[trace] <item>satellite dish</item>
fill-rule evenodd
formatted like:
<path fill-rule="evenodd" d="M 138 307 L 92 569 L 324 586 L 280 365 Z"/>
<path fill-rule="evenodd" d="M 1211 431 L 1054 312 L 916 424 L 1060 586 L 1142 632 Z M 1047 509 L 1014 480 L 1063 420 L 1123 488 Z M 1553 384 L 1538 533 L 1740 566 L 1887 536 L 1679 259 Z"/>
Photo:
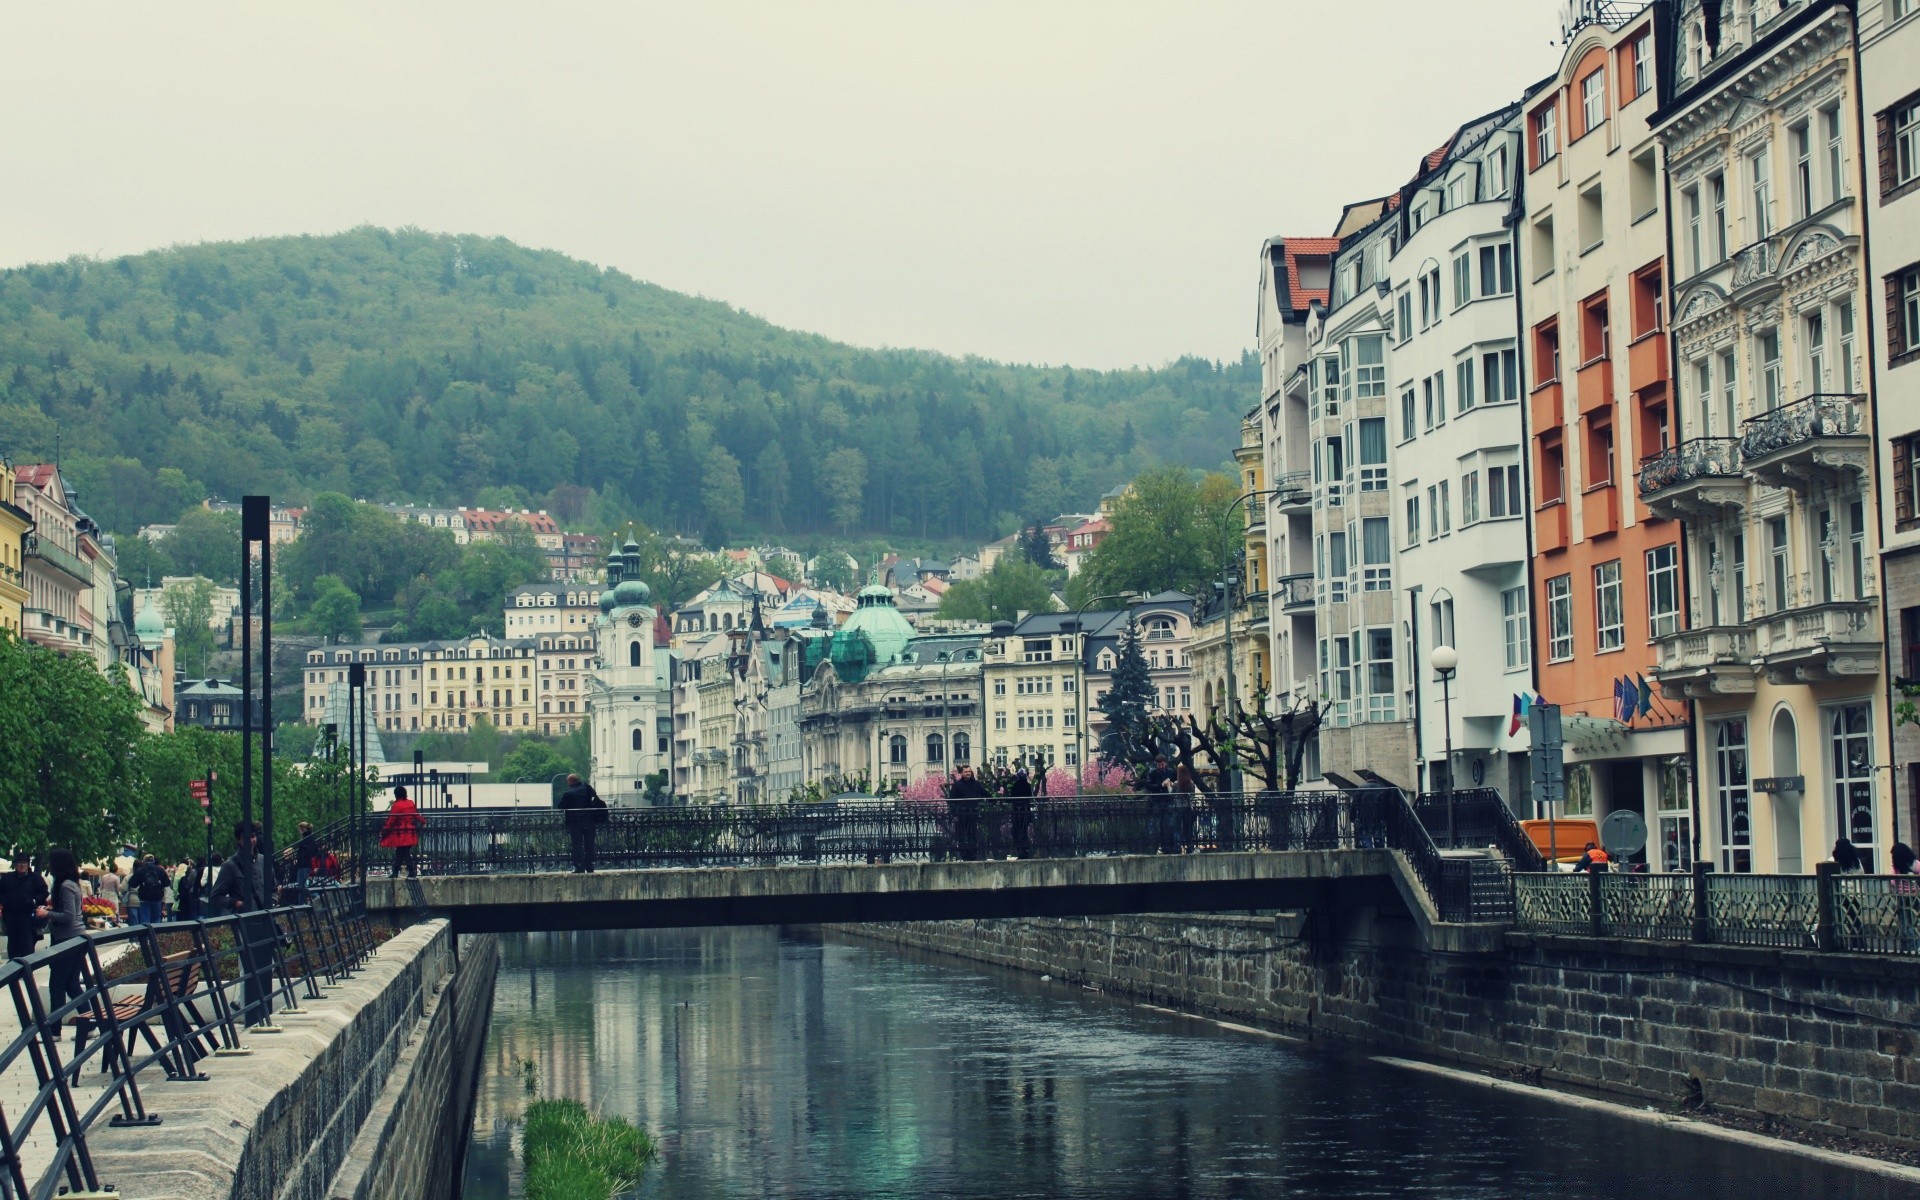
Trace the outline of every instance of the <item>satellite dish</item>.
<path fill-rule="evenodd" d="M 1647 838 L 1647 827 L 1639 813 L 1629 810 L 1615 810 L 1604 819 L 1601 826 L 1601 837 L 1602 845 L 1610 855 L 1629 856 L 1644 849 Z"/>

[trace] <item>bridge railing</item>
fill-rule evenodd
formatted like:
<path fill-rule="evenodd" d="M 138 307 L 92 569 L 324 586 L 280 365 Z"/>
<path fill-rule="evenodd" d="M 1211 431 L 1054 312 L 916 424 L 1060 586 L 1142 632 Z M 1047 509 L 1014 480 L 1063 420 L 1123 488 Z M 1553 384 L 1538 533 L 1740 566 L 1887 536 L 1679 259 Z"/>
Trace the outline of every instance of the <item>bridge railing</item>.
<path fill-rule="evenodd" d="M 1513 877 L 1517 928 L 1536 932 L 1864 953 L 1920 955 L 1920 878 L 1839 874 L 1831 863 L 1822 863 L 1813 875 L 1720 874 L 1701 869 L 1689 874 L 1617 874 L 1516 873 Z"/>
<path fill-rule="evenodd" d="M 115 1126 L 160 1124 L 147 1107 L 142 1088 L 208 1082 L 206 1068 L 218 1055 L 243 1052 L 246 1034 L 279 1032 L 271 1023 L 274 1012 L 299 1012 L 300 998 L 315 999 L 362 964 L 375 939 L 352 889 L 317 889 L 307 903 L 263 911 L 116 929 L 69 939 L 0 966 L 0 987 L 10 1004 L 12 1023 L 0 1033 L 0 1195 L 5 1200 L 42 1200 L 59 1194 L 104 1194 L 87 1136 L 103 1122 Z"/>
<path fill-rule="evenodd" d="M 1412 803 L 1430 837 L 1444 849 L 1496 848 L 1514 871 L 1545 871 L 1546 862 L 1496 788 L 1470 788 L 1452 792 L 1421 792 Z"/>
<path fill-rule="evenodd" d="M 1236 851 L 1398 849 L 1443 921 L 1502 920 L 1511 918 L 1511 888 L 1475 889 L 1473 863 L 1444 857 L 1402 791 L 1381 789 L 1049 797 L 915 802 L 866 800 L 793 805 L 610 809 L 592 827 L 592 860 L 598 868 L 642 869 L 824 863 L 940 862 L 990 858 L 1059 858 Z M 420 874 L 464 876 L 568 871 L 574 868 L 574 835 L 565 812 L 550 809 L 482 808 L 425 812 L 414 859 Z M 376 846 L 384 814 L 366 814 L 360 841 Z M 367 865 L 375 876 L 385 873 L 381 855 Z M 332 836 L 350 841 L 356 831 L 342 826 Z M 1476 819 L 1492 829 L 1496 819 L 1484 811 Z"/>

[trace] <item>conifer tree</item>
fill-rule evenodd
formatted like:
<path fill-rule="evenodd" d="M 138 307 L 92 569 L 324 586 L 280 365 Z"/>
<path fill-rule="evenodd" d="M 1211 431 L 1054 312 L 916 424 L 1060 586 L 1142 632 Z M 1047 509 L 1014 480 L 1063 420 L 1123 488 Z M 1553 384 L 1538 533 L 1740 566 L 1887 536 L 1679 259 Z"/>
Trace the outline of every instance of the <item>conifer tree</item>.
<path fill-rule="evenodd" d="M 1130 611 L 1120 638 L 1118 660 L 1107 691 L 1098 706 L 1108 722 L 1101 746 L 1102 756 L 1111 763 L 1138 764 L 1149 756 L 1148 741 L 1157 691 L 1151 679 L 1147 662 L 1140 645 L 1141 636 L 1137 621 Z"/>

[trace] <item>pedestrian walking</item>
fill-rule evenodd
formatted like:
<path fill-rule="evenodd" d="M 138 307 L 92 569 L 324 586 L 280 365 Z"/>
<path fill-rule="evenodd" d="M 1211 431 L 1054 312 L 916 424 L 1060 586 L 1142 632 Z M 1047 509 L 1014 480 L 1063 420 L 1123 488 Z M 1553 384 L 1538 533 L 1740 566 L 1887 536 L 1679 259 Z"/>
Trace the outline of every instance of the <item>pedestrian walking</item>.
<path fill-rule="evenodd" d="M 244 820 L 234 826 L 235 852 L 221 866 L 207 900 L 217 915 L 238 914 L 234 935 L 242 967 L 244 1019 L 249 1026 L 265 1021 L 270 1012 L 272 946 L 276 933 L 267 912 L 272 898 L 271 870 L 266 855 L 260 850 L 258 829 Z"/>
<path fill-rule="evenodd" d="M 294 858 L 295 873 L 294 890 L 294 903 L 302 903 L 306 898 L 308 884 L 313 875 L 320 870 L 323 860 L 319 839 L 314 835 L 312 823 L 302 820 L 297 826 L 300 836 L 296 844 Z"/>
<path fill-rule="evenodd" d="M 979 858 L 981 853 L 979 846 L 980 802 L 989 796 L 983 784 L 976 778 L 970 765 L 962 765 L 948 788 L 948 807 L 952 822 L 952 836 L 960 858 L 971 860 Z"/>
<path fill-rule="evenodd" d="M 380 844 L 394 852 L 390 875 L 398 879 L 404 866 L 409 878 L 418 878 L 418 869 L 415 856 L 422 820 L 415 804 L 409 797 L 404 786 L 395 787 L 394 798 L 382 828 Z"/>
<path fill-rule="evenodd" d="M 184 865 L 175 881 L 176 916 L 182 920 L 196 920 L 202 916 L 203 865 L 197 857 Z"/>
<path fill-rule="evenodd" d="M 122 913 L 121 894 L 121 880 L 110 862 L 106 869 L 97 873 L 94 884 L 93 893 L 95 897 L 110 901 L 114 906 L 116 918 Z"/>
<path fill-rule="evenodd" d="M 163 921 L 163 904 L 167 887 L 167 876 L 152 854 L 146 854 L 136 865 L 130 874 L 128 885 L 136 902 L 132 909 L 132 919 L 137 923 L 153 925 Z"/>
<path fill-rule="evenodd" d="M 8 958 L 17 959 L 31 954 L 39 938 L 41 925 L 49 918 L 49 891 L 45 880 L 32 869 L 30 855 L 15 854 L 11 872 L 0 878 L 0 919 L 5 925 Z"/>
<path fill-rule="evenodd" d="M 1169 787 L 1173 800 L 1172 809 L 1178 843 L 1177 852 L 1185 852 L 1195 847 L 1197 843 L 1195 835 L 1196 814 L 1193 807 L 1193 798 L 1197 790 L 1196 780 L 1188 764 L 1184 760 L 1176 765 Z"/>
<path fill-rule="evenodd" d="M 597 826 L 608 819 L 608 806 L 591 785 L 586 783 L 576 774 L 568 774 L 566 788 L 556 802 L 556 807 L 564 811 L 564 822 L 569 835 L 573 873 L 591 873 L 594 869 L 595 837 Z"/>
<path fill-rule="evenodd" d="M 80 864 L 71 851 L 56 849 L 49 854 L 49 866 L 53 881 L 52 903 L 50 907 L 50 940 L 54 946 L 85 935 L 85 924 L 81 906 Z M 48 1006 L 56 1011 L 70 998 L 80 995 L 79 974 L 83 953 L 76 947 L 73 952 L 55 959 L 50 970 Z"/>

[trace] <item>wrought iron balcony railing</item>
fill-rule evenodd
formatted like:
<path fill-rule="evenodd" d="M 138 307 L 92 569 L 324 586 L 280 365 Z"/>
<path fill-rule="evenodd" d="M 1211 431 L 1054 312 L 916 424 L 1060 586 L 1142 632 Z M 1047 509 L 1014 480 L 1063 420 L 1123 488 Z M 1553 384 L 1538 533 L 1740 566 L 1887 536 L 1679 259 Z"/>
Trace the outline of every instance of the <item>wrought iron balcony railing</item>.
<path fill-rule="evenodd" d="M 1743 460 L 1750 463 L 1781 451 L 1828 438 L 1863 436 L 1861 395 L 1817 393 L 1749 419 L 1742 426 L 1741 449 Z"/>
<path fill-rule="evenodd" d="M 66 573 L 82 586 L 90 586 L 93 581 L 92 568 L 77 555 L 37 535 L 29 534 L 25 539 L 25 550 L 27 558 L 38 558 Z"/>
<path fill-rule="evenodd" d="M 1665 449 L 1643 459 L 1638 478 L 1639 495 L 1644 499 L 1670 488 L 1699 479 L 1714 478 L 1739 478 L 1741 474 L 1741 440 L 1733 437 L 1697 437 Z"/>

